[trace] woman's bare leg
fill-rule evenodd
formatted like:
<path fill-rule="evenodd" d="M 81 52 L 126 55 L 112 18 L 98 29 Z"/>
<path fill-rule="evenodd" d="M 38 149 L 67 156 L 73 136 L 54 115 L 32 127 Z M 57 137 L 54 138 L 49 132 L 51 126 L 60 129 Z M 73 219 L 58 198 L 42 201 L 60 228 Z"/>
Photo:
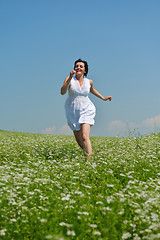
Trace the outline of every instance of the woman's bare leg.
<path fill-rule="evenodd" d="M 80 131 L 73 131 L 75 138 L 79 146 L 83 149 L 84 147 L 84 143 L 82 137 L 82 129 L 78 130 Z"/>
<path fill-rule="evenodd" d="M 90 130 L 90 125 L 86 123 L 85 123 L 80 126 L 82 126 L 81 130 L 82 128 L 82 140 L 83 138 L 84 147 L 83 149 L 85 153 L 91 155 L 92 153 L 92 148 L 91 143 L 89 138 Z"/>
<path fill-rule="evenodd" d="M 86 156 L 86 161 L 90 161 L 89 160 L 93 154 L 93 152 L 89 136 L 90 132 L 90 125 L 85 123 L 81 125 L 81 129 L 78 131 L 73 131 L 74 133 L 75 138 L 79 146 L 83 149 L 84 153 Z"/>

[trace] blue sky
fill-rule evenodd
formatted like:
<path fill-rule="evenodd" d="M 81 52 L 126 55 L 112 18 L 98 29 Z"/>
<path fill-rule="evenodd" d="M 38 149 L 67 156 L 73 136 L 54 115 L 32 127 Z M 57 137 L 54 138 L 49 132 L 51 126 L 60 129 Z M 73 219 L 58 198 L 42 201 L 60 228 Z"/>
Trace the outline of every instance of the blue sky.
<path fill-rule="evenodd" d="M 81 58 L 89 62 L 89 71 L 88 78 L 93 79 L 94 87 L 104 96 L 112 95 L 112 102 L 104 102 L 90 94 L 90 97 L 97 109 L 96 122 L 91 131 L 92 135 L 101 136 L 124 136 L 130 128 L 131 132 L 138 131 L 142 134 L 154 131 L 156 127 L 160 129 L 160 49 L 160 16 L 159 12 L 160 6 L 160 0 L 136 0 L 132 1 L 126 0 L 102 0 L 98 1 L 84 0 L 79 1 L 65 0 L 55 1 L 51 0 L 15 1 L 8 0 L 0 2 L 0 81 L 1 85 L 0 96 L 0 129 L 26 132 L 41 133 L 66 134 L 71 133 L 66 124 L 64 105 L 67 95 L 61 96 L 60 89 L 64 80 L 73 68 L 74 61 Z"/>

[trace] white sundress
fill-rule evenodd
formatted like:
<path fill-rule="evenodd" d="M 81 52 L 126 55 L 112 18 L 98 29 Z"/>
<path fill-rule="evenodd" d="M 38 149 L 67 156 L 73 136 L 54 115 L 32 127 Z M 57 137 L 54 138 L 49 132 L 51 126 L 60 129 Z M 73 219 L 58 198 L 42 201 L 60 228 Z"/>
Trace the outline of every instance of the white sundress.
<path fill-rule="evenodd" d="M 80 86 L 79 82 L 76 78 L 75 75 L 71 80 L 69 89 L 68 90 L 68 97 L 65 103 L 65 111 L 68 124 L 70 128 L 74 131 L 79 131 L 81 128 L 81 124 L 83 123 L 87 123 L 91 125 L 94 125 L 94 119 L 96 111 L 94 104 L 91 101 L 88 96 L 90 92 L 90 88 L 91 86 L 89 80 L 90 79 L 84 78 L 84 80 L 82 86 Z"/>

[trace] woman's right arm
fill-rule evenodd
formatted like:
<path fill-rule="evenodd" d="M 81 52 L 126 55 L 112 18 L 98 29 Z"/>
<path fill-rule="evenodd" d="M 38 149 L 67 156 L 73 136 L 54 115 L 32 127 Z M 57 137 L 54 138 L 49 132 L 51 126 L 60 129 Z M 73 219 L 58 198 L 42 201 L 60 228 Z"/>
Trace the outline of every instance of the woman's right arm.
<path fill-rule="evenodd" d="M 71 80 L 75 72 L 73 69 L 70 73 L 70 77 L 69 75 L 65 80 L 61 89 L 61 95 L 64 95 L 67 91 L 69 87 Z"/>

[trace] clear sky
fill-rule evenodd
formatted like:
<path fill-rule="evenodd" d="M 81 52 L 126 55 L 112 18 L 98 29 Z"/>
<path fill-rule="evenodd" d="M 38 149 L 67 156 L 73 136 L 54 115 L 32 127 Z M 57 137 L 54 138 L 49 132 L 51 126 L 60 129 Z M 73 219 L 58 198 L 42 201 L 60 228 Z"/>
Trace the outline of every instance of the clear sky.
<path fill-rule="evenodd" d="M 64 105 L 67 95 L 61 96 L 60 89 L 64 80 L 73 68 L 74 61 L 79 58 L 88 61 L 89 67 L 88 78 L 93 79 L 94 87 L 104 96 L 112 95 L 112 102 L 104 102 L 91 94 L 90 97 L 97 109 L 95 124 L 91 130 L 93 136 L 118 136 L 125 135 L 128 130 L 142 133 L 154 132 L 156 128 L 160 129 L 160 13 L 160 0 L 101 0 L 97 1 L 89 0 L 74 1 L 70 0 L 29 0 L 25 1 L 17 0 L 0 1 L 0 125 L 0 129 L 27 132 L 40 133 L 71 134 L 66 124 Z"/>

